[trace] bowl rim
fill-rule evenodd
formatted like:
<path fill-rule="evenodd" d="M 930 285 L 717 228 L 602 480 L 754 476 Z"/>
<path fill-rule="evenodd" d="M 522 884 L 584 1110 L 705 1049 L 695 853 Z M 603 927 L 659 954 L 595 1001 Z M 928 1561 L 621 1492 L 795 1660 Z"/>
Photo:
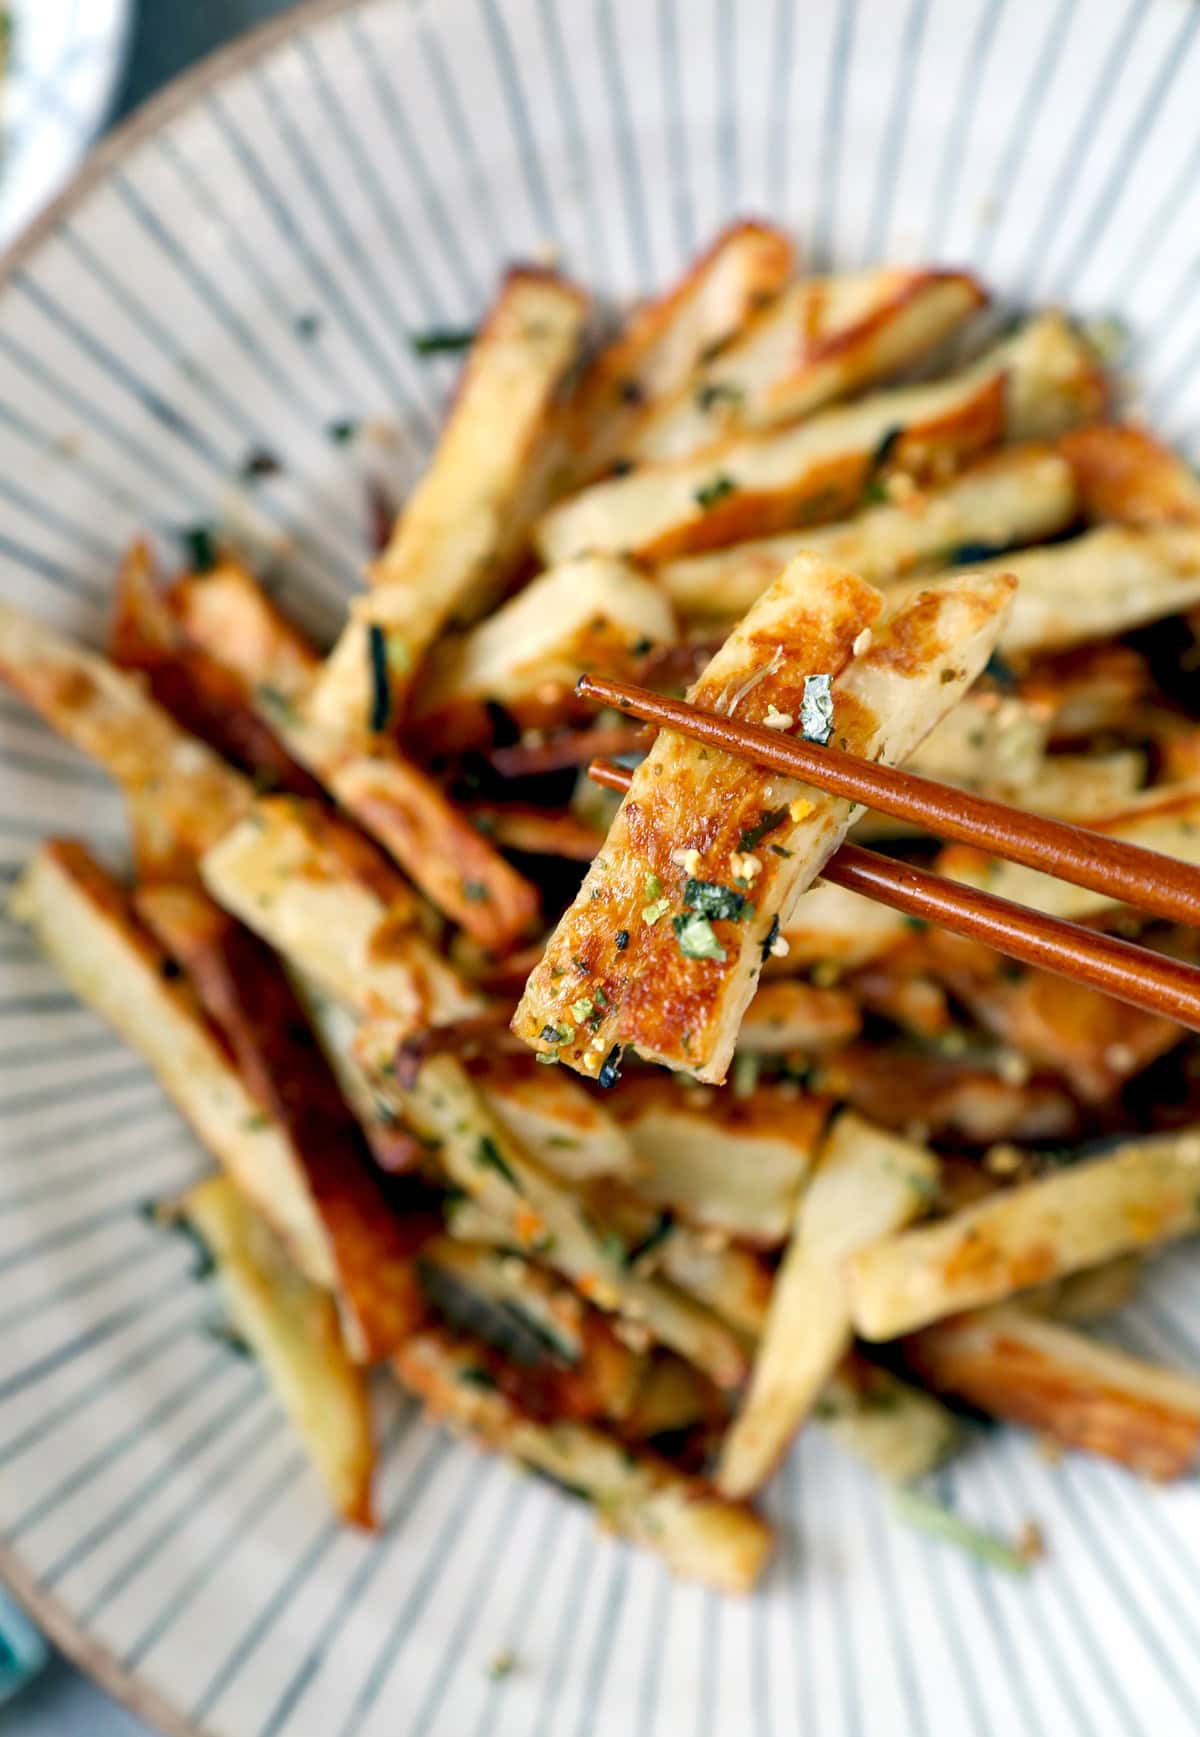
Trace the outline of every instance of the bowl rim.
<path fill-rule="evenodd" d="M 48 205 L 0 253 L 0 292 L 53 235 L 61 223 L 107 180 L 114 167 L 208 90 L 270 55 L 288 37 L 344 13 L 366 9 L 377 0 L 301 0 L 278 16 L 253 27 L 195 62 L 145 100 L 95 146 Z M 0 1579 L 63 1655 L 120 1706 L 167 1737 L 208 1737 L 203 1728 L 188 1720 L 176 1706 L 78 1624 L 63 1602 L 43 1590 L 14 1547 L 0 1542 Z"/>

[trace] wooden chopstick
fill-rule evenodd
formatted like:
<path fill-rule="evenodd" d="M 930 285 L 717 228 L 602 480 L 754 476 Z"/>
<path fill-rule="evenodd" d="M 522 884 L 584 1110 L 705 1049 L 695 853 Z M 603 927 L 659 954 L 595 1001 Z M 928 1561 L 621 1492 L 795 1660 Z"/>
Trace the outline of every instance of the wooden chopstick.
<path fill-rule="evenodd" d="M 870 763 L 838 749 L 729 719 L 643 689 L 585 674 L 577 685 L 579 694 L 643 720 L 662 725 L 881 812 L 907 820 L 936 835 L 965 843 L 1169 920 L 1200 928 L 1200 871 L 1163 854 L 1073 824 L 1038 815 L 886 765 Z"/>
<path fill-rule="evenodd" d="M 1020 962 L 1073 979 L 1124 1002 L 1200 1031 L 1200 968 L 1155 953 L 1133 943 L 1027 909 L 1005 899 L 845 842 L 821 869 L 823 878 L 907 914 L 984 944 Z M 610 761 L 595 761 L 588 773 L 600 785 L 623 792 L 629 788 L 633 773 Z"/>

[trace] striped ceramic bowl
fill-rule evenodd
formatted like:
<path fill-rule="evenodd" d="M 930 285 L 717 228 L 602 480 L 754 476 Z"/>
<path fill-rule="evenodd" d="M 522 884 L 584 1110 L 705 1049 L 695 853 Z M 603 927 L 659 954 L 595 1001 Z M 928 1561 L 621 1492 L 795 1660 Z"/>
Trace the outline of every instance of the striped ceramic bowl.
<path fill-rule="evenodd" d="M 355 582 L 367 546 L 366 478 L 402 493 L 428 451 L 454 367 L 413 354 L 411 331 L 473 322 L 505 262 L 555 244 L 572 272 L 620 296 L 661 284 L 732 214 L 761 211 L 794 226 L 813 265 L 936 257 L 977 267 L 1005 294 L 1124 319 L 1150 414 L 1183 445 L 1200 438 L 1200 7 L 1182 0 L 323 0 L 203 68 L 133 121 L 7 260 L 0 289 L 0 587 L 33 612 L 97 636 L 121 546 L 146 527 L 175 560 L 195 527 L 222 524 L 250 547 L 306 622 L 329 625 Z M 420 1422 L 397 1396 L 383 1394 L 385 1533 L 371 1543 L 334 1525 L 256 1370 L 205 1333 L 210 1306 L 175 1242 L 149 1230 L 138 1206 L 189 1181 L 203 1161 L 142 1066 L 69 997 L 15 929 L 0 930 L 0 1566 L 55 1634 L 164 1730 L 238 1737 L 583 1737 L 892 1737 L 1180 1734 L 1200 1730 L 1200 1494 L 1188 1484 L 1153 1492 L 1106 1466 L 1072 1459 L 1052 1467 L 1007 1432 L 945 1473 L 948 1499 L 994 1528 L 1039 1520 L 1051 1553 L 1029 1578 L 1014 1582 L 893 1526 L 866 1477 L 808 1434 L 768 1495 L 784 1541 L 761 1593 L 738 1604 L 671 1580 L 657 1561 L 595 1536 L 589 1514 Z M 8 879 L 42 832 L 70 827 L 112 854 L 124 848 L 119 804 L 101 777 L 0 696 L 0 846 Z M 1179 1253 L 1121 1329 L 1130 1345 L 1170 1362 L 1200 1357 L 1198 1269 Z M 283 461 L 278 475 L 246 477 L 262 449 Z M 506 1649 L 519 1667 L 497 1682 L 486 1664 Z M 366 431 L 349 447 L 329 435 L 347 420 Z"/>

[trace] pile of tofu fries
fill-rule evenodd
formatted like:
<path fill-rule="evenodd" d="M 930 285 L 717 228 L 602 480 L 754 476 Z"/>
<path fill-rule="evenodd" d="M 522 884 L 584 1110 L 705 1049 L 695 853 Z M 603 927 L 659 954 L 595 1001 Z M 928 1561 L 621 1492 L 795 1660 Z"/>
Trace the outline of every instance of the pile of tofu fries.
<path fill-rule="evenodd" d="M 27 865 L 10 904 L 73 990 L 143 1057 L 219 1169 L 156 1216 L 186 1221 L 209 1249 L 232 1328 L 259 1359 L 340 1515 L 370 1527 L 375 1459 L 367 1374 L 381 1364 L 438 1420 L 546 1476 L 679 1573 L 734 1593 L 754 1584 L 773 1540 L 754 1503 L 801 1428 L 826 1430 L 890 1484 L 912 1485 L 956 1450 L 969 1408 L 1163 1480 L 1189 1473 L 1200 1456 L 1200 1380 L 1135 1358 L 1087 1328 L 1133 1295 L 1148 1255 L 1200 1227 L 1200 1047 L 1176 1026 L 881 908 L 818 877 L 846 833 L 1028 905 L 1194 958 L 1198 938 L 1031 871 L 934 838 L 696 742 L 588 711 L 574 691 L 584 670 L 643 683 L 744 721 L 821 741 L 1200 862 L 1200 585 L 1200 482 L 1121 405 L 1106 344 L 1055 309 L 1002 323 L 977 279 L 961 270 L 888 268 L 807 277 L 779 228 L 746 220 L 723 231 L 677 285 L 618 316 L 551 269 L 512 269 L 473 340 L 438 444 L 330 647 L 314 645 L 227 545 L 200 569 L 162 577 L 144 543 L 125 559 L 103 651 L 0 606 L 0 677 L 118 784 L 128 810 L 131 872 L 118 880 L 75 839 L 47 839 Z M 594 752 L 632 768 L 624 799 L 588 782 Z"/>

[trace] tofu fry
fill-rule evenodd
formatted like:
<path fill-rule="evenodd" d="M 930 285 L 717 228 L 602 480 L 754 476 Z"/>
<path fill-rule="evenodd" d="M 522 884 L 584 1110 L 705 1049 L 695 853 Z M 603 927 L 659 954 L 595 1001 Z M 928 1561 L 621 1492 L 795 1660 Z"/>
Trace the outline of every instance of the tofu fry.
<path fill-rule="evenodd" d="M 318 778 L 342 808 L 381 844 L 434 904 L 486 947 L 502 953 L 535 924 L 540 907 L 535 887 L 510 865 L 428 775 L 406 758 L 392 740 L 359 733 L 351 738 L 313 723 L 307 715 L 307 696 L 320 666 L 317 653 L 278 612 L 245 569 L 229 566 L 175 588 L 181 616 L 195 643 L 233 670 L 252 692 L 255 706 L 289 754 Z"/>
<path fill-rule="evenodd" d="M 254 936 L 194 888 L 146 887 L 134 897 L 136 910 L 170 956 L 183 966 L 207 1013 L 229 1042 L 242 1076 L 264 1113 L 285 1132 L 327 1236 L 347 1343 L 356 1362 L 376 1362 L 390 1353 L 415 1326 L 424 1312 L 413 1264 L 414 1253 L 436 1228 L 430 1213 L 416 1210 L 402 1218 L 397 1203 L 386 1200 L 370 1170 L 370 1156 L 278 959 Z"/>
<path fill-rule="evenodd" d="M 571 1280 L 589 1301 L 642 1327 L 652 1339 L 675 1350 L 725 1389 L 737 1386 L 746 1373 L 746 1356 L 738 1339 L 713 1314 L 659 1282 L 642 1278 L 626 1262 L 624 1245 L 605 1236 L 569 1191 L 521 1149 L 490 1111 L 456 1058 L 442 1054 L 424 1062 L 414 1087 L 402 1095 L 407 1120 L 426 1140 L 438 1142 L 438 1160 L 451 1181 L 507 1226 L 519 1246 Z"/>
<path fill-rule="evenodd" d="M 638 307 L 612 342 L 601 349 L 586 371 L 568 411 L 568 438 L 575 484 L 599 473 L 628 452 L 640 427 L 692 377 L 694 371 L 738 334 L 749 320 L 784 288 L 793 266 L 793 244 L 783 231 L 761 222 L 743 221 L 728 226 L 690 267 L 682 279 L 662 295 Z"/>
<path fill-rule="evenodd" d="M 274 1233 L 228 1178 L 218 1177 L 199 1184 L 183 1197 L 175 1210 L 190 1224 L 211 1253 L 232 1324 L 261 1363 L 271 1387 L 305 1447 L 336 1511 L 351 1524 L 373 1528 L 371 1489 L 375 1460 L 364 1372 L 352 1364 L 342 1343 L 334 1300 L 299 1271 Z"/>
<path fill-rule="evenodd" d="M 803 279 L 779 296 L 676 393 L 644 417 L 622 447 L 623 455 L 636 461 L 672 459 L 692 453 L 734 432 L 795 421 L 911 365 L 959 327 L 986 299 L 981 286 L 967 274 L 934 270 L 876 269 L 841 277 Z"/>
<path fill-rule="evenodd" d="M 781 1244 L 788 1234 L 797 1197 L 819 1145 L 829 1105 L 826 1100 L 796 1096 L 765 1085 L 743 1099 L 731 1093 L 710 1094 L 656 1073 L 630 1079 L 615 1099 L 615 1109 L 639 1162 L 631 1184 L 640 1198 L 657 1207 L 666 1207 L 692 1226 L 768 1248 Z"/>
<path fill-rule="evenodd" d="M 936 1470 L 958 1449 L 962 1431 L 953 1413 L 929 1393 L 852 1352 L 842 1362 L 822 1392 L 813 1414 L 814 1421 L 886 1483 L 898 1486 L 910 1484 Z"/>
<path fill-rule="evenodd" d="M 362 1017 L 386 1016 L 396 1021 L 400 1037 L 480 1013 L 484 1004 L 422 933 L 415 903 L 396 875 L 366 845 L 351 859 L 319 810 L 289 798 L 277 797 L 258 801 L 244 821 L 203 857 L 203 880 L 212 896 L 296 967 Z"/>
<path fill-rule="evenodd" d="M 601 1525 L 661 1555 L 675 1573 L 728 1593 L 747 1593 L 759 1575 L 772 1543 L 766 1524 L 748 1508 L 726 1501 L 700 1480 L 682 1475 L 664 1461 L 637 1451 L 591 1427 L 560 1418 L 544 1424 L 523 1413 L 501 1390 L 482 1347 L 428 1330 L 415 1336 L 393 1360 L 400 1381 L 446 1424 L 542 1472 L 595 1507 Z"/>
<path fill-rule="evenodd" d="M 850 1112 L 837 1118 L 817 1158 L 814 1172 L 798 1204 L 793 1232 L 773 1288 L 768 1317 L 745 1397 L 723 1442 L 715 1481 L 720 1492 L 731 1497 L 745 1497 L 764 1485 L 851 1346 L 852 1329 L 842 1270 L 848 1255 L 909 1223 L 937 1196 L 938 1160 L 928 1150 L 883 1132 Z"/>
<path fill-rule="evenodd" d="M 255 712 L 252 691 L 227 664 L 188 640 L 167 596 L 157 586 L 149 546 L 141 542 L 134 544 L 117 575 L 116 603 L 110 639 L 110 654 L 116 667 L 141 673 L 152 696 L 177 723 L 255 779 L 256 784 L 310 797 L 320 795 L 316 781 L 289 755 L 274 732 Z"/>
<path fill-rule="evenodd" d="M 1200 527 L 1174 526 L 1152 529 L 1106 525 L 1048 548 L 1023 550 L 971 566 L 972 573 L 1011 572 L 1020 580 L 1016 602 L 1000 641 L 1000 651 L 1011 658 L 1060 651 L 1090 640 L 1115 636 L 1160 617 L 1181 612 L 1200 602 Z"/>
<path fill-rule="evenodd" d="M 954 879 L 986 887 L 988 891 L 1032 909 L 1069 920 L 1088 920 L 1119 908 L 1103 894 L 1068 884 L 1040 871 L 993 857 L 965 845 L 950 845 L 938 855 L 937 871 Z M 1200 781 L 1147 789 L 1115 813 L 1088 818 L 1089 829 L 1142 845 L 1185 862 L 1200 864 Z"/>
<path fill-rule="evenodd" d="M 549 565 L 587 551 L 621 552 L 654 563 L 764 535 L 837 519 L 856 509 L 868 491 L 899 473 L 919 483 L 944 480 L 970 460 L 1001 443 L 1051 437 L 1103 410 L 1105 389 L 1088 349 L 1056 315 L 1044 315 L 955 376 L 939 382 L 884 390 L 844 408 L 828 410 L 795 427 L 738 436 L 683 459 L 636 468 L 631 474 L 598 483 L 547 511 L 536 526 L 537 548 Z"/>
<path fill-rule="evenodd" d="M 632 1044 L 643 1057 L 718 1083 L 723 1080 L 760 972 L 803 895 L 856 816 L 853 806 L 664 729 L 636 772 L 604 845 L 528 982 L 512 1025 L 519 1038 L 586 1074 L 611 1077 L 620 1050 Z M 690 696 L 698 706 L 786 729 L 804 721 L 807 677 L 826 672 L 833 710 L 830 732 L 839 745 L 870 760 L 901 761 L 953 705 L 985 665 L 1011 596 L 1011 580 L 964 580 L 933 590 L 881 617 L 881 594 L 815 557 L 799 557 L 768 591 L 718 652 Z"/>
<path fill-rule="evenodd" d="M 930 1326 L 905 1342 L 906 1361 L 937 1391 L 952 1394 L 990 1414 L 1022 1424 L 1063 1445 L 1113 1459 L 1144 1476 L 1165 1482 L 1190 1475 L 1200 1458 L 1200 1382 L 1194 1376 L 1161 1368 L 1060 1322 L 1046 1320 L 1010 1303 Z"/>
<path fill-rule="evenodd" d="M 28 927 L 69 986 L 142 1056 L 193 1130 L 283 1239 L 299 1267 L 313 1282 L 331 1291 L 337 1281 L 330 1241 L 295 1152 L 278 1122 L 265 1114 L 208 1020 L 189 984 L 168 972 L 168 961 L 147 930 L 136 921 L 123 889 L 77 843 L 59 840 L 43 844 L 31 860 L 12 895 L 10 914 Z"/>
<path fill-rule="evenodd" d="M 248 812 L 254 799 L 250 783 L 201 742 L 186 734 L 146 692 L 138 680 L 102 658 L 5 605 L 0 605 L 0 677 L 60 734 L 104 768 L 130 797 L 142 794 L 154 800 L 165 832 L 193 855 L 201 853 Z"/>
<path fill-rule="evenodd" d="M 986 456 L 946 483 L 923 490 L 897 485 L 897 501 L 886 498 L 843 520 L 773 537 L 734 543 L 712 552 L 663 562 L 654 574 L 673 605 L 685 618 L 699 622 L 730 619 L 746 611 L 796 554 L 809 550 L 881 587 L 907 574 L 987 557 L 1008 547 L 1037 542 L 1070 527 L 1080 507 L 1071 464 L 1050 446 L 1032 443 Z"/>
<path fill-rule="evenodd" d="M 820 988 L 804 982 L 782 980 L 760 984 L 742 1023 L 737 1049 L 763 1054 L 813 1053 L 834 1049 L 855 1039 L 861 1028 L 861 1012 L 852 995 L 835 988 Z"/>
<path fill-rule="evenodd" d="M 1188 465 L 1144 428 L 1133 424 L 1106 424 L 1069 433 L 1060 444 L 1061 453 L 1073 470 L 1085 512 L 1093 520 L 1148 527 L 1173 525 L 1200 526 L 1200 483 Z"/>
<path fill-rule="evenodd" d="M 411 729 L 422 731 L 446 753 L 491 738 L 490 705 L 500 705 L 521 729 L 544 727 L 570 716 L 577 708 L 574 685 L 585 671 L 632 676 L 641 658 L 656 645 L 672 645 L 677 637 L 672 609 L 659 588 L 625 562 L 611 556 L 584 556 L 541 574 L 473 630 L 435 645 L 411 704 Z"/>
<path fill-rule="evenodd" d="M 471 622 L 502 595 L 535 515 L 546 505 L 561 456 L 553 436 L 556 401 L 580 347 L 588 305 L 584 294 L 546 270 L 520 269 L 511 271 L 471 350 L 450 418 L 424 477 L 406 501 L 391 538 L 372 570 L 373 590 L 352 605 L 349 618 L 310 696 L 313 721 L 346 738 L 381 732 L 401 713 L 409 685 L 434 638 L 452 621 Z"/>
<path fill-rule="evenodd" d="M 1001 1192 L 934 1225 L 912 1230 L 857 1253 L 848 1264 L 855 1329 L 866 1339 L 889 1339 L 959 1311 L 1006 1299 L 1014 1293 L 1132 1250 L 1149 1248 L 1200 1229 L 1200 1135 L 1192 1130 L 1129 1142 L 1111 1154 Z"/>

